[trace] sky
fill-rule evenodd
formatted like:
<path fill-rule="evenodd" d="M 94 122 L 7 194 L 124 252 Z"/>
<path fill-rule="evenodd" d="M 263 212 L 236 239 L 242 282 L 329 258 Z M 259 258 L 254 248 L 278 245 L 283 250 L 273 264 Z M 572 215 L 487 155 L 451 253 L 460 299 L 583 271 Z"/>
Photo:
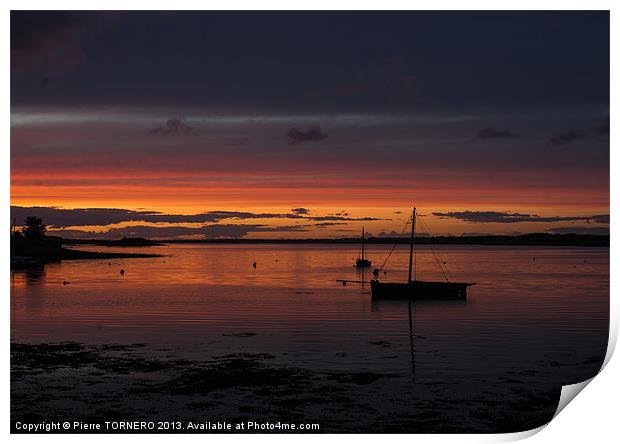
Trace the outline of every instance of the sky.
<path fill-rule="evenodd" d="M 609 13 L 603 12 L 11 12 L 11 201 L 13 218 L 19 222 L 32 214 L 43 218 L 53 233 L 67 237 L 108 238 L 135 236 L 155 238 L 328 238 L 357 236 L 363 225 L 374 236 L 400 235 L 415 204 L 432 234 L 609 233 Z"/>

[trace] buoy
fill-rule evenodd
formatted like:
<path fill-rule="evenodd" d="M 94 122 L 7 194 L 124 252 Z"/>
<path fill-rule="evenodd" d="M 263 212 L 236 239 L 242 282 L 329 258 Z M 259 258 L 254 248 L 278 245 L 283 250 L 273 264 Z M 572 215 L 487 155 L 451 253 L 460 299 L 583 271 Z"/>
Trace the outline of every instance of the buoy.
<path fill-rule="evenodd" d="M 125 274 L 125 270 L 123 269 L 121 269 L 120 272 L 121 275 L 124 275 Z"/>
<path fill-rule="evenodd" d="M 256 268 L 257 265 L 255 261 L 253 264 L 253 268 Z"/>

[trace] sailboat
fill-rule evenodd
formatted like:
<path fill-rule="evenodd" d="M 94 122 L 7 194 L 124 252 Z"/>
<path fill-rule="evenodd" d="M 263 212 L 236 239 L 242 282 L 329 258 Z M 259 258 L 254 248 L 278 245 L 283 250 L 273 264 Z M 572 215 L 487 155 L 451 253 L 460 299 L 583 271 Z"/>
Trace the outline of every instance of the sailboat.
<path fill-rule="evenodd" d="M 381 282 L 377 279 L 371 280 L 371 294 L 373 299 L 398 299 L 421 300 L 451 300 L 466 299 L 467 293 L 467 288 L 476 284 L 470 283 L 449 282 L 446 278 L 446 282 L 432 281 L 421 281 L 413 278 L 413 259 L 415 252 L 414 245 L 416 218 L 416 209 L 414 206 L 412 214 L 412 228 L 409 259 L 408 282 L 404 283 L 387 283 Z"/>
<path fill-rule="evenodd" d="M 355 267 L 359 268 L 363 268 L 370 267 L 372 264 L 370 260 L 366 259 L 365 254 L 365 233 L 364 228 L 362 228 L 361 245 L 360 258 L 359 256 L 356 260 Z"/>

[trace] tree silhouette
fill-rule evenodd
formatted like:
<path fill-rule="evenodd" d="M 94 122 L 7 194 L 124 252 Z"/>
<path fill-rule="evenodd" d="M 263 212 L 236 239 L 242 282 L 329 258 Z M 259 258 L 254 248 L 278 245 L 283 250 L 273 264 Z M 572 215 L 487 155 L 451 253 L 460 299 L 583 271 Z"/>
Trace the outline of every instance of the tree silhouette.
<path fill-rule="evenodd" d="M 24 227 L 22 228 L 22 232 L 23 236 L 27 239 L 40 239 L 44 237 L 47 230 L 46 226 L 43 222 L 41 218 L 31 216 L 24 219 Z"/>

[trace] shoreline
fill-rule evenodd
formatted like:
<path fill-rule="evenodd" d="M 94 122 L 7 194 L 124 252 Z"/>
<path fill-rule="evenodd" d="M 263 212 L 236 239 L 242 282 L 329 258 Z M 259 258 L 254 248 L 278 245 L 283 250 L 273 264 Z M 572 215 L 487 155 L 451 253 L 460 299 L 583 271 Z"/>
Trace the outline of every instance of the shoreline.
<path fill-rule="evenodd" d="M 118 259 L 143 258 L 151 258 L 164 257 L 164 255 L 158 254 L 131 253 L 105 252 L 93 252 L 78 250 L 74 250 L 62 248 L 59 255 L 43 256 L 24 256 L 11 259 L 11 270 L 17 269 L 32 268 L 42 266 L 48 263 L 60 262 L 64 260 L 75 260 Z"/>

